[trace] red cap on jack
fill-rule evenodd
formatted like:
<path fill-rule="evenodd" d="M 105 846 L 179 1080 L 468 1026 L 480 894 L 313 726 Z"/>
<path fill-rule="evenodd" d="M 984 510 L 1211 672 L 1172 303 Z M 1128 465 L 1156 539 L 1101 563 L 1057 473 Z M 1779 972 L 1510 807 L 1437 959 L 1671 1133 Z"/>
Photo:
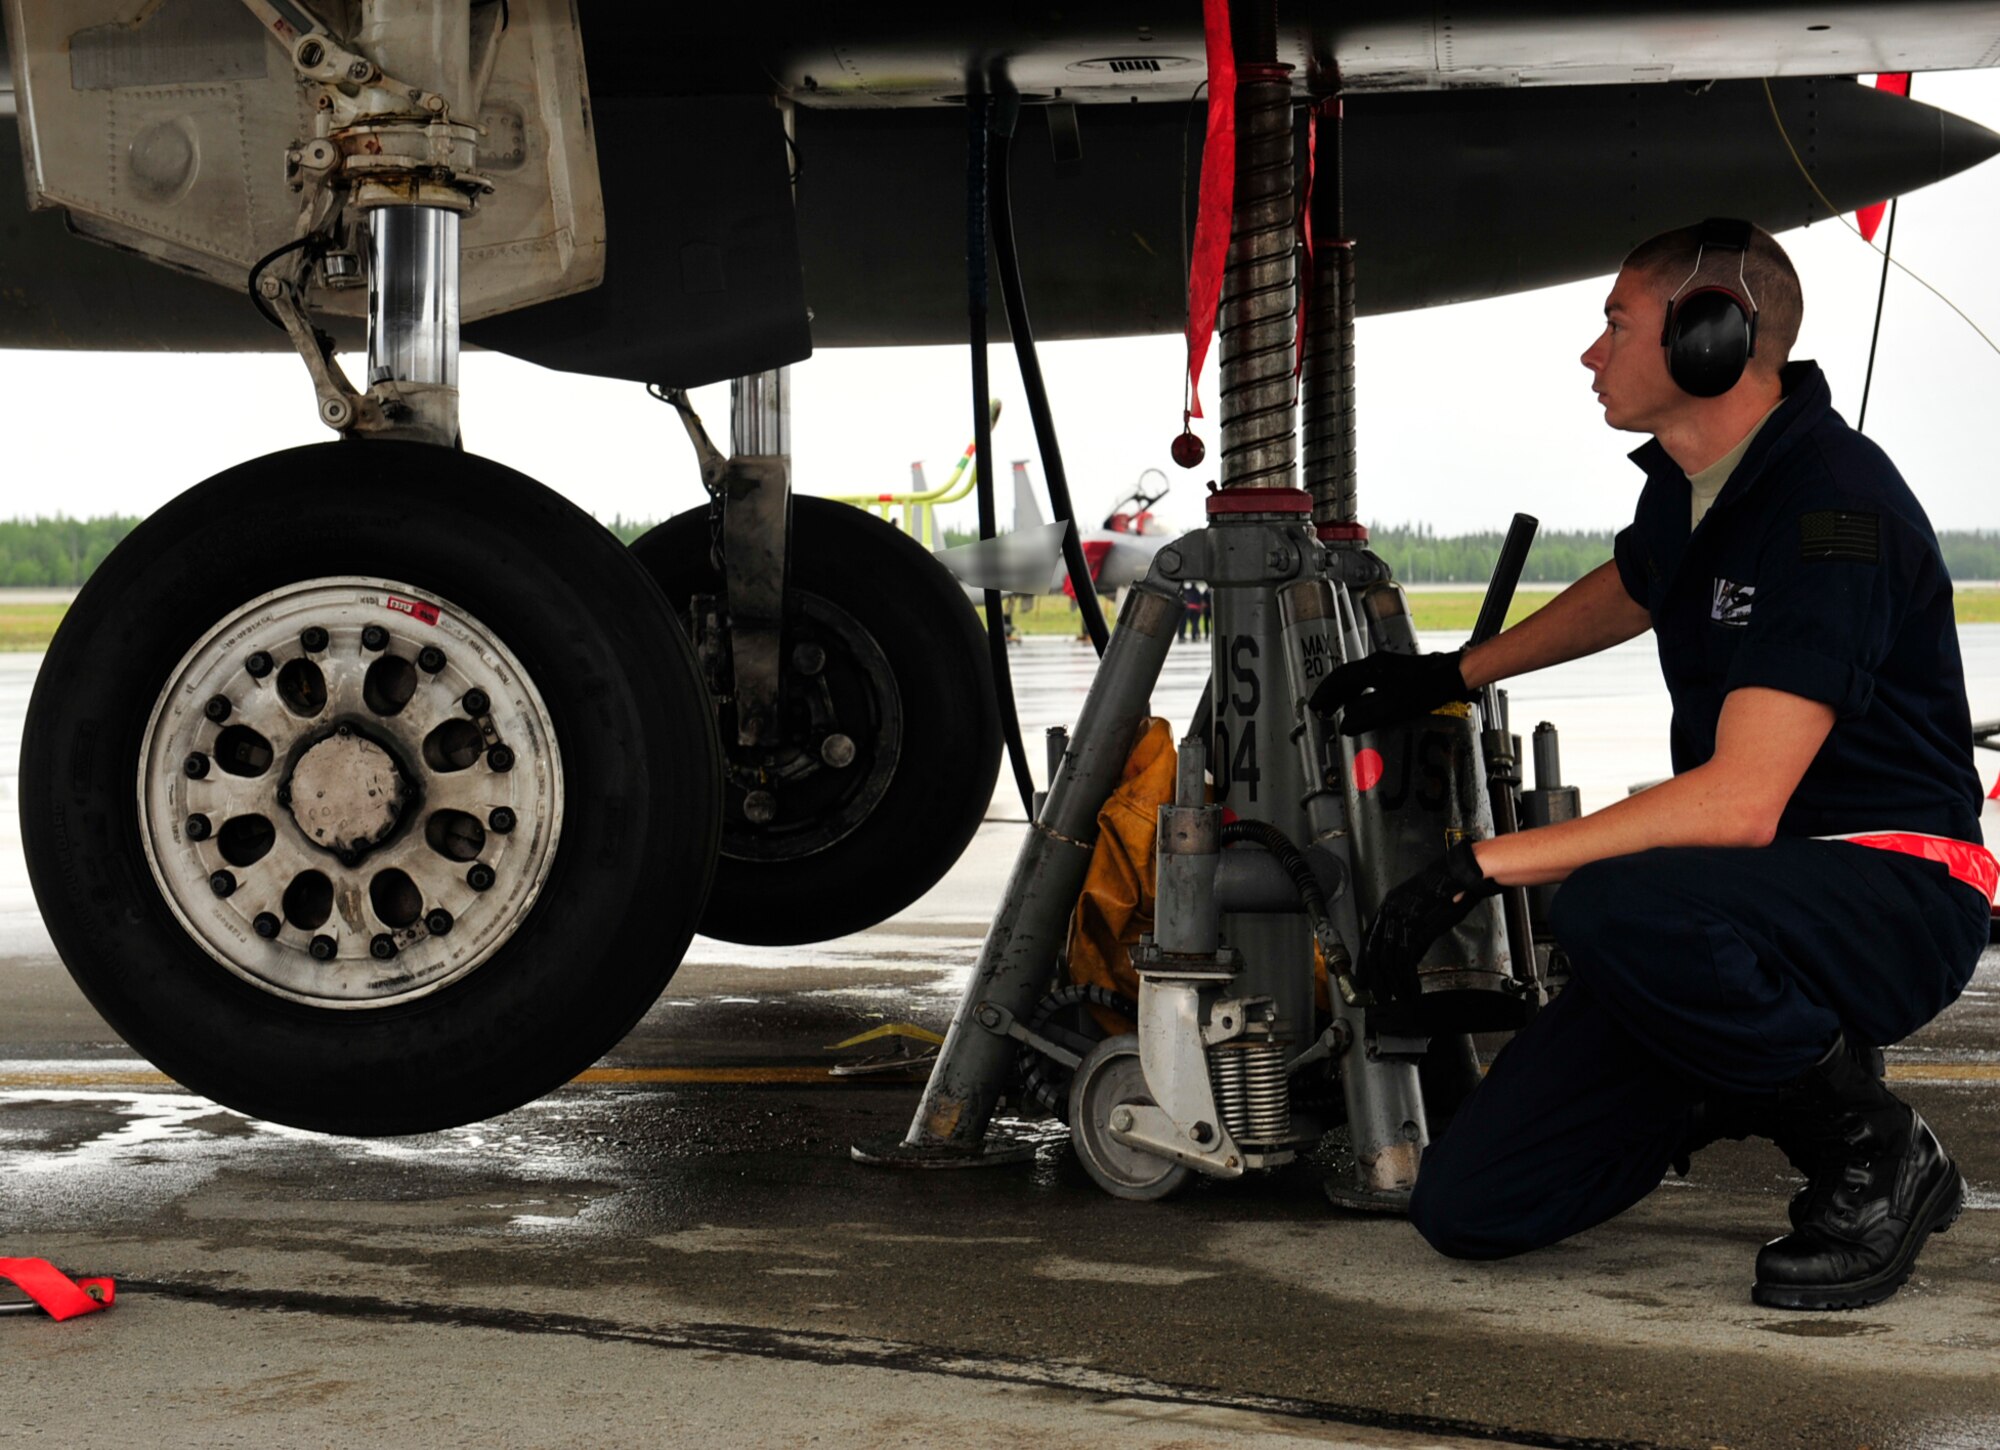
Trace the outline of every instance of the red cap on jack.
<path fill-rule="evenodd" d="M 1366 526 L 1358 523 L 1325 523 L 1317 526 L 1317 536 L 1322 541 L 1350 541 L 1366 543 L 1370 537 Z"/>
<path fill-rule="evenodd" d="M 1211 517 L 1229 514 L 1294 514 L 1311 515 L 1312 496 L 1303 489 L 1238 487 L 1220 489 L 1210 494 L 1207 500 L 1207 514 Z"/>

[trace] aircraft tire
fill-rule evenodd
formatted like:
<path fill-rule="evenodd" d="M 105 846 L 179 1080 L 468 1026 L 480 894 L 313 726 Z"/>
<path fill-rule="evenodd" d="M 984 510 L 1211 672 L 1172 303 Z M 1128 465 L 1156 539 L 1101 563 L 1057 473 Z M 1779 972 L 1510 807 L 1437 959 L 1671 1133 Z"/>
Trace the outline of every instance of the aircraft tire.
<path fill-rule="evenodd" d="M 737 746 L 734 710 L 724 701 L 719 712 L 725 776 L 721 853 L 701 932 L 744 944 L 785 945 L 824 940 L 871 927 L 918 899 L 957 861 L 991 803 L 1002 747 L 995 696 L 981 627 L 958 582 L 930 553 L 891 526 L 849 505 L 794 495 L 782 657 L 788 724 L 796 727 L 773 768 L 761 748 Z M 712 560 L 708 509 L 681 514 L 645 534 L 631 547 L 692 631 L 692 598 L 721 595 L 722 580 Z M 827 721 L 807 722 L 806 709 L 820 709 L 855 746 L 855 759 L 836 770 L 813 756 L 814 735 Z M 754 825 L 745 813 L 751 791 L 767 780 L 778 815 Z M 825 662 L 811 675 L 798 669 L 801 645 L 819 650 Z"/>
<path fill-rule="evenodd" d="M 25 724 L 20 778 L 22 831 L 35 896 L 59 953 L 92 1005 L 137 1049 L 183 1085 L 251 1115 L 320 1132 L 380 1136 L 442 1129 L 509 1110 L 567 1081 L 615 1044 L 655 1000 L 682 958 L 703 907 L 715 857 L 720 791 L 712 708 L 689 648 L 658 589 L 603 527 L 541 484 L 486 459 L 423 445 L 374 441 L 307 446 L 248 461 L 186 491 L 142 523 L 97 569 L 61 623 L 38 677 Z"/>

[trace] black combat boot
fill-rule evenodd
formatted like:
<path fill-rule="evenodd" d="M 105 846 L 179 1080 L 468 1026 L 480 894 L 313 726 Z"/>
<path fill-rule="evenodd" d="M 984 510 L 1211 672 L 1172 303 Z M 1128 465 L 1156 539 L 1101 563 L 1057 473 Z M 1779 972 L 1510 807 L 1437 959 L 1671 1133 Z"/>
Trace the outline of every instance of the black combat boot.
<path fill-rule="evenodd" d="M 1772 1135 L 1810 1180 L 1793 1207 L 1794 1232 L 1766 1245 L 1758 1254 L 1753 1300 L 1763 1306 L 1799 1309 L 1859 1308 L 1887 1299 L 1907 1280 L 1927 1235 L 1947 1229 L 1963 1208 L 1964 1180 L 1924 1120 L 1889 1091 L 1841 1040 L 1821 1061 L 1778 1095 Z"/>
<path fill-rule="evenodd" d="M 1691 1172 L 1693 1155 L 1723 1138 L 1739 1141 L 1753 1136 L 1769 1139 L 1784 1152 L 1795 1169 L 1810 1179 L 1813 1166 L 1809 1144 L 1796 1141 L 1796 1133 L 1787 1134 L 1788 1123 L 1779 1109 L 1784 1100 L 1779 1094 L 1745 1095 L 1712 1093 L 1694 1103 L 1686 1130 L 1670 1161 L 1677 1175 L 1685 1179 Z M 1878 1081 L 1886 1078 L 1885 1049 L 1847 1039 L 1845 1049 L 1861 1069 Z M 1788 1217 L 1796 1230 L 1810 1195 L 1810 1185 L 1795 1191 L 1788 1204 Z"/>

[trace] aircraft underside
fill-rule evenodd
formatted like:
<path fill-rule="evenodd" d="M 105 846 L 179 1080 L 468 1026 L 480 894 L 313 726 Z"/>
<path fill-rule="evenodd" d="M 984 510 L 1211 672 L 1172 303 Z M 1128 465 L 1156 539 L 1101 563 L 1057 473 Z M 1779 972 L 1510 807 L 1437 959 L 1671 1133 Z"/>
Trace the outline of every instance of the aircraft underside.
<path fill-rule="evenodd" d="M 953 865 L 991 800 L 1007 731 L 1004 664 L 951 574 L 914 541 L 850 506 L 791 494 L 785 368 L 817 347 L 967 340 L 983 357 L 989 236 L 993 327 L 1032 360 L 1033 339 L 1181 331 L 1204 233 L 1203 82 L 1215 42 L 1192 3 L 1144 23 L 1099 4 L 1046 13 L 781 6 L 663 21 L 656 6 L 260 0 L 4 0 L 22 174 L 2 146 L 0 238 L 0 347 L 293 349 L 337 441 L 245 462 L 150 517 L 88 582 L 46 657 L 24 736 L 21 819 L 38 900 L 63 959 L 105 1018 L 179 1081 L 253 1114 L 331 1132 L 413 1132 L 501 1112 L 564 1081 L 610 1047 L 660 994 L 696 930 L 742 942 L 799 943 L 866 928 L 908 905 Z M 1136 1197 L 1280 1163 L 1306 1142 L 1286 1082 L 1337 1081 L 1362 1162 L 1355 1194 L 1382 1205 L 1407 1192 L 1424 1133 L 1416 1062 L 1532 1012 L 1561 967 L 1522 892 L 1479 913 L 1428 961 L 1424 1010 L 1376 1014 L 1343 973 L 1370 904 L 1437 832 L 1491 832 L 1566 806 L 1557 781 L 1528 790 L 1501 700 L 1376 741 L 1337 739 L 1295 709 L 1328 663 L 1415 647 L 1403 596 L 1358 522 L 1352 462 L 1354 317 L 1604 274 L 1645 234 L 1709 213 L 1785 228 L 1928 184 L 2000 149 L 1991 132 L 1853 80 L 1855 73 L 1993 64 L 2000 38 L 1987 6 L 1413 7 L 1234 5 L 1234 207 L 1219 214 L 1221 450 L 1210 527 L 1151 555 L 1053 781 L 918 1120 L 887 1160 L 976 1157 L 1025 1052 L 1107 1188 Z M 460 338 L 560 368 L 645 382 L 681 409 L 712 500 L 626 548 L 548 488 L 459 446 Z M 1072 1000 L 1042 1014 L 1102 803 L 1119 778 L 1187 582 L 1215 586 L 1217 680 L 1161 837 L 1161 915 L 1130 1037 L 1103 1038 Z M 685 404 L 688 387 L 733 379 L 725 448 Z M 1391 809 L 1368 791 L 1384 769 L 1422 783 Z M 1065 517 L 1046 398 L 1029 400 Z M 1339 990 L 1317 1011 L 1308 969 L 1316 946 Z M 366 376 L 344 374 L 335 343 L 365 348 Z M 1260 828 L 1218 837 L 1217 806 Z"/>

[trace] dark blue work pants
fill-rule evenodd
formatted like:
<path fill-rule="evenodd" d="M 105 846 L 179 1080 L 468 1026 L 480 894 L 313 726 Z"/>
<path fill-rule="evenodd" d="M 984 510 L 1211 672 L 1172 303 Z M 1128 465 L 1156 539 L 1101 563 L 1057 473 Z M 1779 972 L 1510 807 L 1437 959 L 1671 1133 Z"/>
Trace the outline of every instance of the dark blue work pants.
<path fill-rule="evenodd" d="M 1897 1042 L 1929 1021 L 1962 991 L 1987 940 L 1989 908 L 1979 891 L 1954 880 L 1941 865 L 1896 853 L 1838 842 L 1786 838 L 1761 849 L 1670 848 L 1592 863 L 1573 874 L 1557 894 L 1553 925 L 1572 963 L 1572 983 L 1508 1045 L 1421 1162 L 1411 1220 L 1433 1247 L 1459 1258 L 1499 1258 L 1556 1242 L 1622 1212 L 1658 1185 L 1689 1125 L 1692 1106 L 1706 1095 L 1764 1093 L 1799 1077 L 1824 1054 L 1840 1031 L 1874 1046 Z"/>

